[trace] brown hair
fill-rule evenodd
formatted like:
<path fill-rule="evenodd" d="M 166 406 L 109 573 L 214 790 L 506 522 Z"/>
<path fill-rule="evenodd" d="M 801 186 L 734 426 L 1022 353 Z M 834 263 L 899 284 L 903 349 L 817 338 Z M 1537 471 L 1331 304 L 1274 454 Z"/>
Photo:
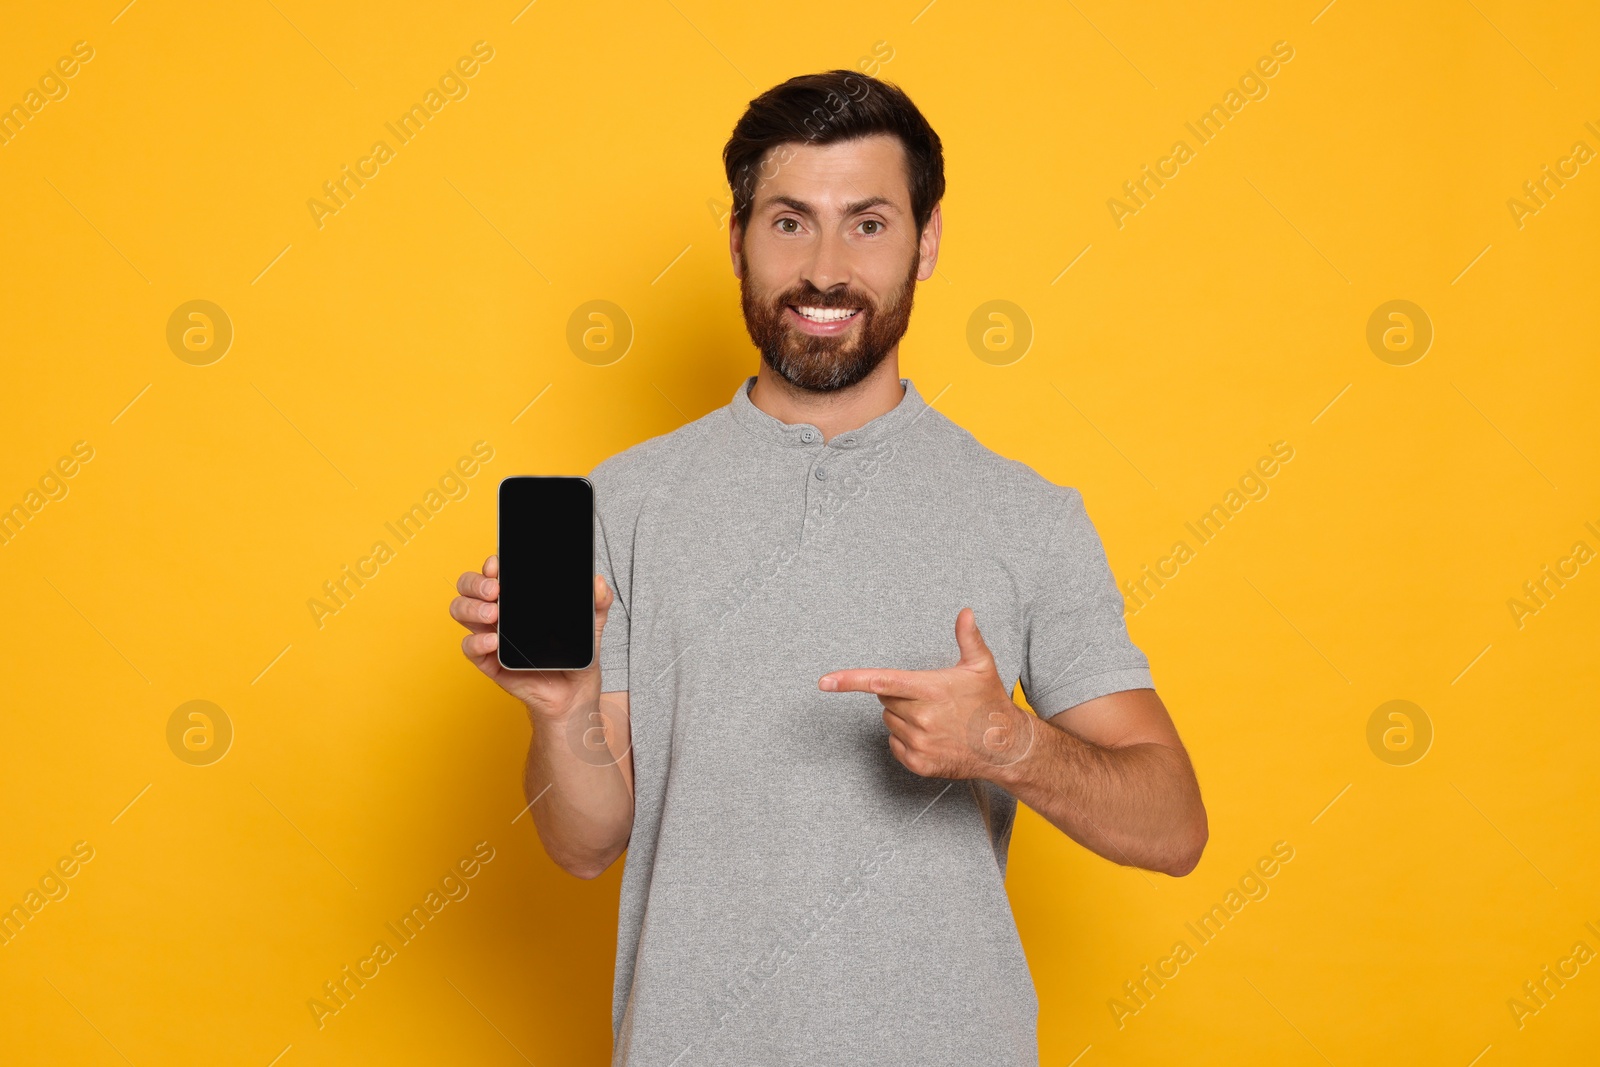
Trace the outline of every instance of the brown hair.
<path fill-rule="evenodd" d="M 904 146 L 913 214 L 919 236 L 945 191 L 941 140 L 907 95 L 895 85 L 852 70 L 838 69 L 794 77 L 754 98 L 736 125 L 723 151 L 725 170 L 733 196 L 733 214 L 741 227 L 748 226 L 758 179 L 773 177 L 777 164 L 763 161 L 770 149 L 787 143 L 828 144 L 880 133 L 896 136 Z"/>

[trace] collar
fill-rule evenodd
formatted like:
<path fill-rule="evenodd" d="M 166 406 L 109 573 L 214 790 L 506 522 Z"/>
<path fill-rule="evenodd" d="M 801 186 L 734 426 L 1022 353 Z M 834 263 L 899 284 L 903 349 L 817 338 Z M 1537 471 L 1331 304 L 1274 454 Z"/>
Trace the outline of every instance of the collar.
<path fill-rule="evenodd" d="M 738 386 L 729 405 L 730 413 L 735 421 L 757 438 L 782 446 L 801 447 L 820 445 L 822 441 L 821 431 L 811 423 L 785 423 L 754 405 L 748 394 L 757 377 L 752 375 Z M 882 440 L 910 425 L 923 413 L 928 406 L 909 378 L 899 378 L 904 390 L 904 396 L 895 407 L 855 429 L 839 433 L 827 443 L 827 447 L 856 448 Z"/>

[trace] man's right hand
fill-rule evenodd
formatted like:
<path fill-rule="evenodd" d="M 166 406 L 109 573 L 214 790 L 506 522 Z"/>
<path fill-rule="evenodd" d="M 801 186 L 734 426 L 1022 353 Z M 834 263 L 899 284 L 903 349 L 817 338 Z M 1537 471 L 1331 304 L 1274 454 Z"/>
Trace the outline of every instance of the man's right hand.
<path fill-rule="evenodd" d="M 463 652 L 476 666 L 509 693 L 523 702 L 532 713 L 548 720 L 563 720 L 573 713 L 597 707 L 601 692 L 599 657 L 601 632 L 614 598 L 603 576 L 594 575 L 595 614 L 593 663 L 583 670 L 509 670 L 501 666 L 497 657 L 498 639 L 497 628 L 500 590 L 498 557 L 494 554 L 487 559 L 481 572 L 464 572 L 456 584 L 460 594 L 450 602 L 450 615 L 471 631 L 462 641 Z"/>

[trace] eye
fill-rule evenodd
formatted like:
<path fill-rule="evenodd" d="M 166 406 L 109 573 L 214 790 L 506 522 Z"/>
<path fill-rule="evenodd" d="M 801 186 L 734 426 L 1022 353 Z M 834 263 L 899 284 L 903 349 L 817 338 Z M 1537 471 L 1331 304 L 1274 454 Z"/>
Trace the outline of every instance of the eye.
<path fill-rule="evenodd" d="M 870 236 L 881 233 L 884 223 L 880 220 L 871 219 L 865 220 L 861 223 L 862 228 L 869 227 L 874 227 L 874 229 L 864 231 Z"/>
<path fill-rule="evenodd" d="M 782 233 L 793 233 L 798 232 L 799 223 L 798 220 L 791 217 L 787 217 L 778 219 L 776 224 Z M 794 227 L 794 229 L 787 228 L 791 223 Z"/>

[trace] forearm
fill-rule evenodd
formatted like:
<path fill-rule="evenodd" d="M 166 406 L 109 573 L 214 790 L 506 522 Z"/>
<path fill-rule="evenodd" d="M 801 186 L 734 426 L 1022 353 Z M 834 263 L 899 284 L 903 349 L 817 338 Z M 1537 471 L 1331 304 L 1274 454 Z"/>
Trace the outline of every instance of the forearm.
<path fill-rule="evenodd" d="M 1110 748 L 1088 742 L 1059 727 L 1015 709 L 1033 722 L 1020 725 L 1019 736 L 1034 735 L 1025 756 L 993 773 L 992 780 L 1080 844 L 1115 862 L 1180 876 L 1194 869 L 1207 837 L 1206 817 L 1192 768 L 1184 751 L 1153 742 Z"/>
<path fill-rule="evenodd" d="M 620 762 L 603 746 L 594 745 L 598 723 L 549 718 L 536 714 L 525 774 L 525 792 L 539 837 L 548 855 L 565 870 L 581 878 L 594 878 L 607 869 L 626 848 L 633 824 L 633 794 Z M 624 750 L 622 761 L 632 757 Z"/>

